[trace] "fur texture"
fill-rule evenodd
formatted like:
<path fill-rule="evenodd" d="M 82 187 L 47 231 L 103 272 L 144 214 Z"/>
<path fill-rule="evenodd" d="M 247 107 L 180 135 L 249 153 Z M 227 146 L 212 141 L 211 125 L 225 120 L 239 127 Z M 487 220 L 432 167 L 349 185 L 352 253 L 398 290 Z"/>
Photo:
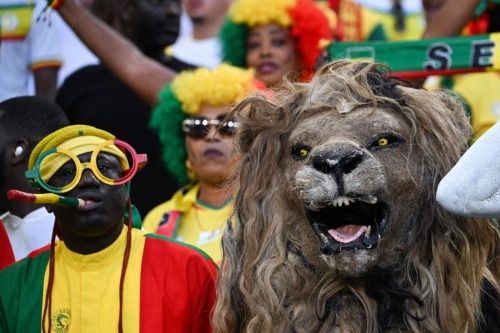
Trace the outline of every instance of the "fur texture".
<path fill-rule="evenodd" d="M 213 322 L 214 332 L 343 332 L 418 332 L 447 333 L 488 331 L 495 332 L 500 327 L 498 307 L 500 270 L 498 233 L 488 220 L 454 216 L 437 205 L 435 195 L 437 184 L 464 152 L 471 133 L 470 125 L 460 102 L 447 92 L 432 92 L 406 87 L 388 78 L 381 65 L 342 60 L 324 66 L 309 84 L 286 83 L 270 102 L 259 96 L 247 98 L 235 108 L 240 124 L 236 145 L 241 157 L 234 181 L 237 186 L 234 223 L 229 223 L 223 238 L 224 255 L 218 287 L 218 295 Z"/>

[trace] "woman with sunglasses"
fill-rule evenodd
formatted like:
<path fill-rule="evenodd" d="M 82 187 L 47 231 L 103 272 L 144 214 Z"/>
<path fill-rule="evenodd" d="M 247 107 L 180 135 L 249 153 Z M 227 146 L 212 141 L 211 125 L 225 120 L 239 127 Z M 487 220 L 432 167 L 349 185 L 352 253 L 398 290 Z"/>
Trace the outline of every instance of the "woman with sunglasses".
<path fill-rule="evenodd" d="M 223 51 L 223 60 L 235 66 L 254 69 L 256 77 L 270 87 L 280 83 L 285 75 L 292 73 L 299 73 L 298 80 L 307 81 L 312 76 L 313 70 L 324 43 L 328 44 L 333 38 L 332 32 L 335 28 L 335 14 L 325 6 L 323 7 L 313 0 L 235 0 L 229 9 L 228 16 L 221 30 L 221 36 Z"/>
<path fill-rule="evenodd" d="M 223 64 L 213 70 L 203 69 L 181 72 L 172 83 L 167 85 L 161 94 L 162 103 L 154 110 L 150 125 L 158 132 L 163 150 L 163 158 L 169 171 L 183 184 L 187 184 L 174 195 L 172 199 L 154 208 L 145 218 L 144 226 L 147 230 L 156 232 L 199 247 L 214 259 L 216 263 L 220 262 L 222 256 L 220 243 L 224 226 L 232 211 L 232 189 L 225 184 L 229 177 L 231 167 L 236 158 L 233 154 L 233 136 L 238 126 L 237 119 L 226 119 L 232 105 L 264 85 L 253 78 L 252 72 Z"/>

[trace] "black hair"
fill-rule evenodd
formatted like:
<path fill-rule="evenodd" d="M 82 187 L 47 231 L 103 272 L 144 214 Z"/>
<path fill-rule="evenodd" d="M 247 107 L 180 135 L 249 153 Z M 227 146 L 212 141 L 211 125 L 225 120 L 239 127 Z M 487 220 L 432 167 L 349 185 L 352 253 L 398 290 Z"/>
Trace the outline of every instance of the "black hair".
<path fill-rule="evenodd" d="M 64 112 L 55 102 L 45 97 L 37 96 L 23 96 L 13 98 L 0 102 L 0 127 L 2 135 L 10 137 L 24 137 L 33 145 L 37 144 L 42 138 L 55 131 L 70 124 Z"/>
<path fill-rule="evenodd" d="M 404 99 L 401 95 L 397 90 L 396 87 L 404 83 L 408 84 L 416 88 L 414 85 L 406 81 L 396 77 L 386 75 L 386 73 L 390 73 L 390 68 L 383 66 L 378 68 L 367 73 L 366 77 L 371 90 L 373 94 L 377 96 L 390 98 L 395 100 L 400 106 L 406 106 Z M 369 65 L 369 63 L 361 63 L 357 71 L 359 73 Z"/>
<path fill-rule="evenodd" d="M 489 5 L 491 6 L 487 10 L 489 16 L 489 20 L 488 33 L 500 32 L 500 4 L 496 4 L 494 5 Z"/>

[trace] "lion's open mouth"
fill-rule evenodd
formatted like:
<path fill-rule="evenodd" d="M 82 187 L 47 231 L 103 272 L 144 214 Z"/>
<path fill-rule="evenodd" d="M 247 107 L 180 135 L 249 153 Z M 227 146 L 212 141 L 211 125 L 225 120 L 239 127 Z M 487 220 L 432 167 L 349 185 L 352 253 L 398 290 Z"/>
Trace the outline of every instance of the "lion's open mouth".
<path fill-rule="evenodd" d="M 389 209 L 388 205 L 378 200 L 373 196 L 367 196 L 356 198 L 342 196 L 334 199 L 333 201 L 307 204 L 307 217 L 313 229 L 319 238 L 321 243 L 321 251 L 326 255 L 338 254 L 344 250 L 363 249 L 372 249 L 376 247 L 379 241 L 381 235 L 386 227 L 389 215 Z"/>

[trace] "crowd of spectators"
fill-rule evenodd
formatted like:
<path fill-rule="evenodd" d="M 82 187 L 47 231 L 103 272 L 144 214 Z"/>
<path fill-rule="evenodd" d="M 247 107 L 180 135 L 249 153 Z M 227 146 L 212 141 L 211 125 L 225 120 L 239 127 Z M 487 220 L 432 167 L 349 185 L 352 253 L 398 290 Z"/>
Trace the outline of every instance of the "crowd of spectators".
<path fill-rule="evenodd" d="M 220 244 L 225 222 L 232 213 L 232 188 L 226 185 L 234 159 L 232 139 L 237 127 L 237 119 L 227 119 L 231 106 L 258 89 L 272 97 L 273 89 L 285 78 L 306 82 L 317 67 L 328 59 L 328 43 L 347 42 L 412 40 L 493 33 L 500 30 L 500 2 L 481 0 L 435 0 L 329 0 L 53 0 L 0 0 L 0 269 L 11 261 L 23 259 L 32 251 L 55 242 L 61 235 L 56 224 L 69 218 L 59 211 L 62 220 L 57 223 L 51 209 L 6 199 L 8 189 L 17 189 L 29 193 L 37 193 L 24 176 L 33 149 L 42 138 L 68 125 L 90 125 L 110 133 L 129 144 L 140 154 L 147 154 L 148 163 L 134 178 L 124 197 L 138 209 L 137 217 L 144 220 L 143 229 L 201 248 L 218 263 L 222 256 Z M 435 77 L 415 82 L 431 89 L 449 88 L 462 97 L 469 111 L 476 139 L 500 118 L 500 76 L 497 71 Z M 66 230 L 67 237 L 88 237 L 77 232 Z"/>

